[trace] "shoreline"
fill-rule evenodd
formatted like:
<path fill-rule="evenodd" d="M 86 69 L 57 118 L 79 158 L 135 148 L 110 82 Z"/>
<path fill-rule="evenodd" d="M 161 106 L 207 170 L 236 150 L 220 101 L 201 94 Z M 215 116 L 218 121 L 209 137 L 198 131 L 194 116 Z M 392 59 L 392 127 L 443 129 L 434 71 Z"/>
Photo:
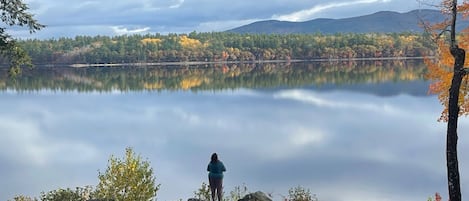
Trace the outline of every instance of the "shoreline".
<path fill-rule="evenodd" d="M 111 67 L 134 66 L 176 66 L 199 65 L 203 65 L 226 64 L 252 64 L 275 63 L 288 63 L 311 62 L 331 62 L 354 61 L 380 61 L 403 60 L 421 60 L 426 57 L 380 57 L 378 58 L 333 58 L 313 59 L 301 60 L 303 59 L 285 60 L 265 60 L 243 61 L 192 61 L 180 62 L 182 61 L 174 62 L 153 62 L 131 63 L 107 63 L 85 64 L 34 64 L 40 66 L 54 67 L 61 66 L 65 66 L 74 68 L 95 67 Z M 427 57 L 430 58 L 435 58 L 433 57 Z"/>

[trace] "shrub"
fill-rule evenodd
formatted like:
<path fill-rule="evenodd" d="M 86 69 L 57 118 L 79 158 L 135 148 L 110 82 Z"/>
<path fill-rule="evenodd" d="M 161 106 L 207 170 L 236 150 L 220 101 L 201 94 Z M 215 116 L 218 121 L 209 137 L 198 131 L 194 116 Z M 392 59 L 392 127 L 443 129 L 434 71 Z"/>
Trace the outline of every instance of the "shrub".
<path fill-rule="evenodd" d="M 429 196 L 428 201 L 441 201 L 442 199 L 442 198 L 438 192 L 436 192 L 434 198 L 430 197 Z"/>
<path fill-rule="evenodd" d="M 98 179 L 99 177 L 99 183 L 96 190 L 96 197 L 99 199 L 108 199 L 122 201 L 148 201 L 154 199 L 158 190 L 159 190 L 160 185 L 155 183 L 155 178 L 153 175 L 153 170 L 150 166 L 149 162 L 141 159 L 140 155 L 136 155 L 132 149 L 133 148 L 126 148 L 125 158 L 121 159 L 111 156 L 108 162 L 108 167 L 104 173 L 99 172 Z"/>
<path fill-rule="evenodd" d="M 89 186 L 83 187 L 85 188 L 78 187 L 74 190 L 70 189 L 71 188 L 63 189 L 53 190 L 46 193 L 42 192 L 40 198 L 41 201 L 86 201 L 90 199 L 91 199 L 92 189 L 93 188 Z"/>
<path fill-rule="evenodd" d="M 204 182 L 203 182 L 200 188 L 196 191 L 194 191 L 194 195 L 196 199 L 210 201 L 211 199 L 211 194 L 210 190 L 209 185 Z"/>
<path fill-rule="evenodd" d="M 33 199 L 30 197 L 25 196 L 21 195 L 17 196 L 15 196 L 12 201 L 37 201 L 37 199 Z"/>
<path fill-rule="evenodd" d="M 292 188 L 289 191 L 288 199 L 291 201 L 318 201 L 318 200 L 315 195 L 311 195 L 311 193 L 309 189 L 306 189 L 300 186 L 296 186 L 298 187 Z"/>
<path fill-rule="evenodd" d="M 230 197 L 224 199 L 228 200 L 237 201 L 242 198 L 249 193 L 248 190 L 247 186 L 244 184 L 241 186 L 235 186 L 234 191 L 233 189 L 230 193 Z"/>

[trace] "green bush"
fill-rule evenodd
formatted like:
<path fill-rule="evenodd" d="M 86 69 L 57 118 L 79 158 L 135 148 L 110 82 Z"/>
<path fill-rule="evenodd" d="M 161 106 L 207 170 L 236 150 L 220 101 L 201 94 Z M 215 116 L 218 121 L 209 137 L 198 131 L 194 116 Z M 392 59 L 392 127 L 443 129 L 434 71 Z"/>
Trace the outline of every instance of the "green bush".
<path fill-rule="evenodd" d="M 237 201 L 242 198 L 249 193 L 248 190 L 247 186 L 244 184 L 241 186 L 235 186 L 234 191 L 233 189 L 230 193 L 230 197 L 224 199 L 226 200 Z"/>
<path fill-rule="evenodd" d="M 195 198 L 202 200 L 210 201 L 211 199 L 211 194 L 209 185 L 204 182 L 203 182 L 200 188 L 196 191 L 194 191 L 194 194 Z"/>
<path fill-rule="evenodd" d="M 92 191 L 93 193 L 92 187 L 88 186 L 84 187 L 85 188 L 78 187 L 74 190 L 70 189 L 71 188 L 63 189 L 53 190 L 46 193 L 42 192 L 40 198 L 41 201 L 86 201 L 91 199 Z"/>
<path fill-rule="evenodd" d="M 132 149 L 133 148 L 126 148 L 125 158 L 121 159 L 111 156 L 108 162 L 107 170 L 103 173 L 99 172 L 98 179 L 99 177 L 99 183 L 96 190 L 96 197 L 99 199 L 109 199 L 119 201 L 148 201 L 154 199 L 158 190 L 159 190 L 160 185 L 155 183 L 155 178 L 153 175 L 153 170 L 150 166 L 149 162 L 141 159 L 140 155 L 136 155 Z"/>
<path fill-rule="evenodd" d="M 33 199 L 30 197 L 25 196 L 21 195 L 17 196 L 16 196 L 12 199 L 14 200 L 7 200 L 10 201 L 37 201 L 37 199 Z"/>
<path fill-rule="evenodd" d="M 293 201 L 318 201 L 318 200 L 315 195 L 311 195 L 311 194 L 310 190 L 300 186 L 295 187 L 290 189 L 289 190 L 288 200 Z"/>
<path fill-rule="evenodd" d="M 247 188 L 245 184 L 241 185 L 243 186 L 235 186 L 233 190 L 231 191 L 230 192 L 229 196 L 226 196 L 222 199 L 225 201 L 237 201 L 242 198 L 249 193 Z M 211 199 L 211 193 L 209 185 L 204 182 L 203 182 L 200 188 L 196 191 L 194 191 L 194 197 L 197 199 L 201 200 L 210 201 Z"/>

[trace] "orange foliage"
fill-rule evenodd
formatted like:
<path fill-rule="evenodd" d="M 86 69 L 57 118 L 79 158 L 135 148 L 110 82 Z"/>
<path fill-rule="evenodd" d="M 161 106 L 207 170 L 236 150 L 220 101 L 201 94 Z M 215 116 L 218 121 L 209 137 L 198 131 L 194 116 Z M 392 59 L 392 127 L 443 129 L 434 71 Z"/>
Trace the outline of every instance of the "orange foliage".
<path fill-rule="evenodd" d="M 437 51 L 437 58 L 435 59 L 426 58 L 424 61 L 428 68 L 427 78 L 434 82 L 430 84 L 429 93 L 437 94 L 440 101 L 443 105 L 444 109 L 438 121 L 448 121 L 448 103 L 449 89 L 451 85 L 453 74 L 454 57 L 450 54 L 450 48 L 444 35 L 441 35 L 437 43 L 438 48 Z M 469 115 L 469 98 L 468 94 L 469 90 L 469 80 L 467 76 L 465 76 L 461 85 L 459 99 L 460 111 L 460 115 Z M 458 34 L 457 39 L 459 47 L 469 51 L 469 32 L 467 29 L 461 32 L 463 34 Z M 433 30 L 445 30 L 449 21 L 447 20 L 441 23 L 435 24 L 430 27 Z M 458 6 L 458 12 L 466 13 L 469 8 L 468 2 L 464 1 L 462 5 Z M 466 58 L 464 66 L 469 66 L 469 54 L 466 53 Z M 447 0 L 443 2 L 443 6 L 448 6 L 452 2 Z M 446 13 L 445 9 L 442 13 Z M 435 36 L 439 34 L 434 33 Z"/>
<path fill-rule="evenodd" d="M 229 55 L 226 51 L 223 51 L 222 54 L 222 60 L 225 61 L 226 61 Z"/>
<path fill-rule="evenodd" d="M 438 192 L 435 193 L 435 197 L 434 201 L 441 201 L 442 199 L 442 198 Z"/>

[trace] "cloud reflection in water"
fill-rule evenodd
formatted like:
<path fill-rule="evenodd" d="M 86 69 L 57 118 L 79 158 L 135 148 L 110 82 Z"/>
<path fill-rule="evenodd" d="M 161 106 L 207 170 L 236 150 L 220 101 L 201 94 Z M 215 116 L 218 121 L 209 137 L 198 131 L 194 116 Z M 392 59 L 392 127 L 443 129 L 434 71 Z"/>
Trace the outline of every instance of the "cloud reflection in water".
<path fill-rule="evenodd" d="M 186 93 L 182 92 L 86 94 L 71 93 L 19 94 L 7 93 L 1 94 L 0 134 L 1 189 L 7 189 L 0 199 L 7 200 L 18 194 L 37 196 L 39 192 L 68 187 L 95 185 L 97 181 L 97 169 L 104 170 L 110 154 L 121 156 L 125 147 L 130 146 L 150 160 L 162 189 L 158 193 L 158 200 L 188 199 L 206 178 L 205 168 L 212 152 L 218 152 L 227 167 L 225 192 L 229 193 L 236 185 L 246 184 L 251 191 L 261 190 L 273 193 L 279 200 L 291 187 L 302 185 L 317 193 L 320 200 L 340 201 L 345 200 L 423 200 L 437 191 L 445 193 L 444 136 L 444 124 L 435 122 L 441 108 L 435 97 L 419 97 L 404 95 L 385 97 L 344 91 L 324 92 L 302 89 L 271 91 L 243 90 L 213 92 Z M 468 129 L 468 121 L 463 119 L 461 129 Z M 468 140 L 461 141 L 460 147 L 468 147 Z M 467 164 L 467 157 L 461 159 L 461 164 Z M 463 183 L 469 181 L 463 174 Z"/>

